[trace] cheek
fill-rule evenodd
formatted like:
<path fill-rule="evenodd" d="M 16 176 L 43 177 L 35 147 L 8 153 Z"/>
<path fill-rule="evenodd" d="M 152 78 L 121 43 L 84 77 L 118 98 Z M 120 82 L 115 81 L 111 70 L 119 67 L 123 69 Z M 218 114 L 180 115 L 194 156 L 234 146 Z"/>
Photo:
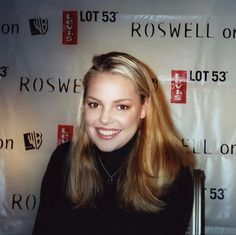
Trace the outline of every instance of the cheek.
<path fill-rule="evenodd" d="M 94 114 L 93 116 L 89 111 L 85 111 L 84 118 L 85 124 L 86 126 L 90 126 L 93 122 L 94 118 Z"/>
<path fill-rule="evenodd" d="M 124 125 L 122 126 L 128 127 L 132 127 L 138 125 L 138 124 L 140 120 L 140 114 L 139 112 L 135 112 L 137 113 L 133 113 L 128 115 L 123 115 L 121 119 L 120 118 L 120 122 Z"/>

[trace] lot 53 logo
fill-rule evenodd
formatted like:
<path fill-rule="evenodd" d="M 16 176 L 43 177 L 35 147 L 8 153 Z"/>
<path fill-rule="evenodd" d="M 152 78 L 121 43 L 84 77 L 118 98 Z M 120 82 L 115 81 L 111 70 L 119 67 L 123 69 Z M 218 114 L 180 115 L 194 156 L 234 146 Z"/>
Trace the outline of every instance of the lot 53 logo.
<path fill-rule="evenodd" d="M 217 70 L 212 71 L 202 70 L 204 71 L 199 70 L 195 71 L 190 70 L 189 73 L 189 80 L 191 81 L 195 81 L 199 82 L 201 81 L 208 82 L 206 81 L 221 82 L 225 82 L 227 79 L 228 71 L 215 71 Z"/>

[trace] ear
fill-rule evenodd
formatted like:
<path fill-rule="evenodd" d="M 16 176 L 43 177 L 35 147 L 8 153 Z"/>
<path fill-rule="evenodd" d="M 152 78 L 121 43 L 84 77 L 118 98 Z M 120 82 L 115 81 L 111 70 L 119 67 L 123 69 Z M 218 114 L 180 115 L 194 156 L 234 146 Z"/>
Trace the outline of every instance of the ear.
<path fill-rule="evenodd" d="M 150 102 L 150 98 L 148 97 L 146 97 L 143 104 L 142 103 L 142 108 L 140 118 L 143 119 L 145 118 L 147 114 L 148 108 Z"/>

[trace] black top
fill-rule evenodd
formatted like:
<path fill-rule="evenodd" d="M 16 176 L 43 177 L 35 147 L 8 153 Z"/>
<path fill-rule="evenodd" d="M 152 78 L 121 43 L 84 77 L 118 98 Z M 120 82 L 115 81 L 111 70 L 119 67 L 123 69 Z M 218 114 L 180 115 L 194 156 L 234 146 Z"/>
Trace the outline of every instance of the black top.
<path fill-rule="evenodd" d="M 75 209 L 74 204 L 69 201 L 65 194 L 64 179 L 66 169 L 68 165 L 68 154 L 70 147 L 70 143 L 65 143 L 58 147 L 52 155 L 42 182 L 41 188 L 40 203 L 33 232 L 33 235 L 184 235 L 188 225 L 191 215 L 193 199 L 193 183 L 191 174 L 188 168 L 182 168 L 171 186 L 169 193 L 165 200 L 167 204 L 166 208 L 158 213 L 148 213 L 132 211 L 119 208 L 115 202 L 116 176 L 114 183 L 107 183 L 107 173 L 98 161 L 98 169 L 104 179 L 103 197 L 98 207 L 94 208 L 79 208 Z M 126 152 L 128 148 L 124 148 L 114 152 L 115 158 L 109 154 L 103 153 L 97 149 L 95 151 L 101 158 L 104 165 L 111 174 L 119 168 L 125 161 L 120 154 Z"/>

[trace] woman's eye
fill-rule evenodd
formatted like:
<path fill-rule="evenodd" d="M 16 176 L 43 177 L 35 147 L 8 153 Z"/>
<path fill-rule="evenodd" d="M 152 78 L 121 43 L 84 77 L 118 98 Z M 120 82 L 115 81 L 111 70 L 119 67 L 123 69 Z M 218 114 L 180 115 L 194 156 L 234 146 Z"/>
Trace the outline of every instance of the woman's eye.
<path fill-rule="evenodd" d="M 88 103 L 88 106 L 91 108 L 95 108 L 99 107 L 99 104 L 95 102 L 92 102 Z"/>
<path fill-rule="evenodd" d="M 127 110 L 129 107 L 126 105 L 119 105 L 118 108 L 118 110 Z"/>

